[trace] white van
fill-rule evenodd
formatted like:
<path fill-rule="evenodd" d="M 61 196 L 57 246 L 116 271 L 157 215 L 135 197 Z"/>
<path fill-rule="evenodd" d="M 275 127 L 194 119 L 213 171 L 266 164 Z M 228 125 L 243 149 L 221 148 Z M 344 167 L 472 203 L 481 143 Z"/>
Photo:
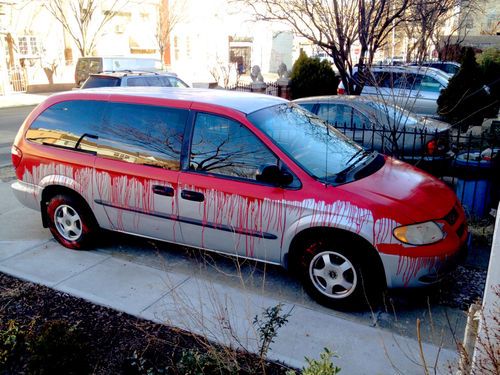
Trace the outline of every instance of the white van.
<path fill-rule="evenodd" d="M 155 58 L 143 57 L 110 56 L 109 56 L 107 57 L 81 57 L 79 58 L 75 68 L 75 82 L 78 88 L 87 79 L 89 75 L 101 72 L 108 72 L 130 70 L 138 70 L 155 72 L 156 71 L 160 71 L 162 67 L 161 61 Z"/>

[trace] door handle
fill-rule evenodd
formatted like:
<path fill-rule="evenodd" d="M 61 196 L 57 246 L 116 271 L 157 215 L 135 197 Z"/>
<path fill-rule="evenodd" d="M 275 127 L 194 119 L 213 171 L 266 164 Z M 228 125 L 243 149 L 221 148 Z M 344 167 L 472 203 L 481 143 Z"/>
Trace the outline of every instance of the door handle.
<path fill-rule="evenodd" d="M 184 199 L 199 202 L 203 202 L 204 200 L 204 195 L 201 193 L 193 191 L 187 190 L 182 190 L 181 193 L 181 197 Z"/>
<path fill-rule="evenodd" d="M 159 195 L 173 197 L 174 195 L 174 189 L 171 187 L 159 185 L 153 185 L 152 189 L 154 193 Z"/>

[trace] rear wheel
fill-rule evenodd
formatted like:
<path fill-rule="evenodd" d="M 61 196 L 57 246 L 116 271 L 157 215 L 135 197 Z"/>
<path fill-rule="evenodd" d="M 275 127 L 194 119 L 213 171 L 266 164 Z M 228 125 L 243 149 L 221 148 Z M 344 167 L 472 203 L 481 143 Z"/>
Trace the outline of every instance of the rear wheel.
<path fill-rule="evenodd" d="M 319 240 L 311 240 L 303 242 L 297 261 L 297 266 L 300 277 L 306 290 L 311 297 L 323 305 L 335 308 L 348 308 L 363 307 L 376 302 L 372 297 L 376 295 L 380 284 L 376 278 L 376 274 L 368 267 L 367 256 L 369 249 L 363 248 L 359 241 L 344 239 L 329 240 L 321 239 Z"/>
<path fill-rule="evenodd" d="M 72 196 L 60 194 L 55 196 L 50 199 L 47 205 L 47 215 L 49 228 L 55 239 L 64 246 L 73 249 L 86 249 L 92 247 L 93 239 L 97 226 L 94 217 L 84 203 Z"/>

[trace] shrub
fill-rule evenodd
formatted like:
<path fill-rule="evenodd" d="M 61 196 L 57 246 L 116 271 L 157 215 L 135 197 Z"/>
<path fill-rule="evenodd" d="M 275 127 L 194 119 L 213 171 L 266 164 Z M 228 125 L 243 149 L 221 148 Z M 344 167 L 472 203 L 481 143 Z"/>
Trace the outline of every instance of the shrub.
<path fill-rule="evenodd" d="M 469 125 L 480 125 L 484 118 L 495 116 L 498 109 L 494 102 L 494 98 L 483 89 L 484 84 L 482 71 L 476 61 L 473 48 L 466 48 L 461 67 L 457 74 L 451 78 L 447 87 L 442 92 L 437 102 L 439 115 L 452 124 L 459 124 L 465 127 Z"/>
<path fill-rule="evenodd" d="M 63 374 L 67 375 L 74 374 L 86 374 L 90 373 L 90 369 L 87 357 L 89 348 L 85 337 L 74 327 L 63 321 L 57 320 L 46 322 L 38 335 L 30 340 L 31 351 L 32 353 L 29 366 L 33 374 Z"/>
<path fill-rule="evenodd" d="M 339 78 L 335 76 L 335 74 L 328 61 L 320 61 L 319 58 L 310 58 L 302 51 L 299 57 L 295 62 L 292 68 L 291 75 L 291 94 L 293 99 L 304 97 L 320 95 L 335 95 L 336 93 L 339 82 Z"/>
<path fill-rule="evenodd" d="M 320 355 L 320 360 L 306 358 L 307 366 L 302 369 L 302 375 L 337 375 L 342 369 L 333 364 L 332 359 L 334 357 L 336 357 L 336 354 L 328 349 L 329 348 L 324 348 L 324 351 Z M 288 371 L 286 375 L 296 375 L 295 371 Z"/>
<path fill-rule="evenodd" d="M 496 100 L 497 104 L 492 110 L 492 112 L 498 111 L 500 104 L 500 49 L 495 48 L 491 48 L 486 50 L 482 53 L 478 55 L 476 59 L 479 64 L 483 76 L 484 84 L 488 86 L 490 89 L 491 96 Z"/>
<path fill-rule="evenodd" d="M 9 373 L 11 365 L 17 361 L 19 361 L 22 354 L 25 350 L 25 342 L 26 332 L 13 320 L 9 320 L 5 329 L 0 330 L 0 373 L 4 372 Z"/>

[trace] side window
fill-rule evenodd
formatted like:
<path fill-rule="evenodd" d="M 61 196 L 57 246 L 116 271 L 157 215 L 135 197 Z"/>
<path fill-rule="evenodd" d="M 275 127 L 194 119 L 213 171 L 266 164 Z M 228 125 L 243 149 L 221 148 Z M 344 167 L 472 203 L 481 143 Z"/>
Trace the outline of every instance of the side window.
<path fill-rule="evenodd" d="M 341 130 L 344 131 L 352 127 L 352 108 L 348 106 L 339 104 L 321 104 L 318 110 L 318 116 L 325 120 L 334 125 Z"/>
<path fill-rule="evenodd" d="M 314 106 L 314 104 L 312 103 L 299 103 L 300 106 L 305 109 L 309 111 L 313 111 L 312 110 Z"/>
<path fill-rule="evenodd" d="M 356 129 L 367 129 L 371 127 L 371 125 L 370 121 L 367 116 L 366 116 L 355 108 L 352 108 L 352 127 Z"/>
<path fill-rule="evenodd" d="M 105 121 L 99 141 L 98 156 L 116 159 L 127 162 L 172 170 L 180 170 L 180 156 L 185 125 L 189 112 L 185 110 L 154 106 L 118 103 L 110 103 L 109 118 Z"/>
<path fill-rule="evenodd" d="M 185 84 L 185 83 L 178 79 L 174 77 L 168 77 L 169 82 L 170 80 L 170 85 L 173 87 L 190 87 Z"/>
<path fill-rule="evenodd" d="M 343 107 L 332 104 L 320 104 L 318 108 L 317 116 L 333 125 L 343 125 L 343 120 L 342 122 L 337 113 L 337 107 Z"/>
<path fill-rule="evenodd" d="M 429 76 L 421 76 L 420 84 L 419 87 L 415 87 L 422 91 L 431 92 L 437 92 L 439 93 L 442 88 L 443 88 L 439 82 L 433 78 Z"/>
<path fill-rule="evenodd" d="M 255 180 L 257 172 L 261 166 L 269 164 L 277 165 L 278 160 L 258 138 L 245 127 L 237 122 L 215 115 L 199 113 L 196 118 L 190 156 L 190 169 L 200 171 L 241 178 Z"/>
<path fill-rule="evenodd" d="M 95 152 L 97 149 L 95 136 L 98 135 L 106 103 L 98 101 L 66 101 L 55 104 L 44 111 L 31 125 L 26 134 L 26 138 L 30 141 L 41 144 L 64 148 L 73 149 L 81 151 Z"/>
<path fill-rule="evenodd" d="M 147 83 L 149 82 L 143 77 L 128 77 L 127 80 L 127 86 L 151 86 Z"/>

